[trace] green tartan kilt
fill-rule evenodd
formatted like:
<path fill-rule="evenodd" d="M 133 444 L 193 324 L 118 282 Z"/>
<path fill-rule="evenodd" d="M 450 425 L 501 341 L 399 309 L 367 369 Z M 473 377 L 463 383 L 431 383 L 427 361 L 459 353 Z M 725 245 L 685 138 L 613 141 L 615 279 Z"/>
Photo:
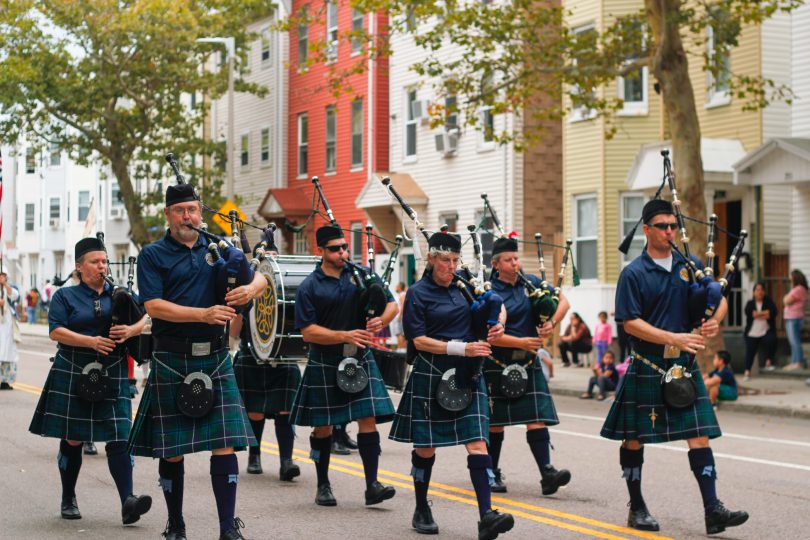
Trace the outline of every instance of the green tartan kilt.
<path fill-rule="evenodd" d="M 716 438 L 721 436 L 721 431 L 696 361 L 692 366 L 691 373 L 697 389 L 697 399 L 692 406 L 681 409 L 670 408 L 664 404 L 661 383 L 661 374 L 634 358 L 616 390 L 615 399 L 601 430 L 601 436 L 612 440 L 637 440 L 643 443 L 658 443 L 702 437 Z M 683 353 L 679 359 L 664 359 L 660 356 L 644 355 L 644 357 L 666 371 L 674 364 L 684 365 L 688 364 L 688 355 Z"/>
<path fill-rule="evenodd" d="M 290 412 L 295 395 L 302 379 L 301 372 L 297 364 L 281 363 L 275 366 L 268 364 L 258 364 L 252 354 L 241 347 L 234 357 L 233 364 L 237 384 L 246 409 L 249 413 L 256 412 L 269 416 L 283 412 Z"/>
<path fill-rule="evenodd" d="M 540 364 L 540 360 L 535 356 L 534 360 L 530 366 L 526 368 L 528 375 L 526 394 L 516 399 L 510 399 L 502 395 L 500 388 L 500 379 L 503 368 L 489 359 L 485 360 L 483 369 L 491 404 L 490 421 L 490 426 L 507 426 L 541 422 L 549 426 L 558 425 L 559 421 L 551 394 Z M 518 362 L 508 361 L 503 364 L 518 363 L 525 366 L 526 361 Z"/>
<path fill-rule="evenodd" d="M 132 409 L 126 357 L 114 354 L 103 356 L 89 349 L 64 350 L 60 348 L 55 356 L 29 428 L 30 432 L 43 436 L 75 441 L 89 441 L 98 442 L 127 440 L 132 423 Z M 83 367 L 92 362 L 99 362 L 106 366 L 108 375 L 118 389 L 117 397 L 92 403 L 79 398 L 75 392 Z"/>
<path fill-rule="evenodd" d="M 153 353 L 147 386 L 142 398 L 129 440 L 130 452 L 136 455 L 158 458 L 174 457 L 197 452 L 226 448 L 242 449 L 257 444 L 237 387 L 229 352 L 224 350 L 207 356 L 195 356 L 157 351 Z M 182 414 L 176 406 L 177 392 L 185 376 L 195 372 L 204 372 L 212 378 L 214 399 L 211 411 L 202 418 L 191 418 Z"/>
<path fill-rule="evenodd" d="M 413 369 L 404 391 L 389 435 L 390 439 L 401 442 L 412 443 L 414 447 L 431 448 L 454 446 L 483 440 L 489 442 L 489 421 L 486 389 L 483 376 L 478 378 L 478 384 L 472 388 L 472 401 L 466 409 L 456 412 L 447 411 L 440 406 L 434 396 L 442 376 L 446 370 L 456 367 L 460 361 L 467 362 L 476 360 L 469 358 L 462 360 L 457 357 L 420 352 L 414 364 Z"/>
<path fill-rule="evenodd" d="M 378 367 L 370 350 L 366 349 L 359 360 L 369 376 L 368 384 L 363 391 L 353 394 L 346 393 L 338 389 L 336 379 L 337 367 L 343 359 L 343 355 L 326 353 L 314 350 L 309 350 L 309 359 L 293 403 L 289 420 L 291 424 L 306 426 L 326 426 L 347 423 L 363 418 L 375 417 L 377 424 L 392 421 L 394 408 Z"/>

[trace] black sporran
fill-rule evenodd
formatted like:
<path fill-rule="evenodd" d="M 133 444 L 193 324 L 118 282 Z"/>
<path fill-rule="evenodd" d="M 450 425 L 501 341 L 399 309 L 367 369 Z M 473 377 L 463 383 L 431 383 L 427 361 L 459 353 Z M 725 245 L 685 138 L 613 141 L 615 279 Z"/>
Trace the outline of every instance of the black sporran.
<path fill-rule="evenodd" d="M 106 369 L 100 362 L 91 362 L 84 367 L 77 383 L 76 392 L 79 398 L 89 402 L 98 402 L 107 399 L 115 398 L 117 394 L 115 385 L 107 373 Z"/>
<path fill-rule="evenodd" d="M 213 405 L 214 397 L 212 380 L 207 374 L 200 372 L 195 372 L 188 375 L 180 385 L 177 395 L 176 402 L 177 406 L 181 413 L 190 418 L 201 418 L 209 413 Z"/>
<path fill-rule="evenodd" d="M 679 409 L 690 407 L 696 401 L 697 395 L 697 389 L 691 373 L 683 366 L 677 365 L 673 365 L 662 378 L 662 390 L 664 401 L 670 407 Z"/>
<path fill-rule="evenodd" d="M 339 389 L 346 393 L 351 394 L 359 393 L 367 387 L 369 379 L 366 371 L 357 359 L 352 357 L 342 359 L 337 369 L 336 380 Z"/>
<path fill-rule="evenodd" d="M 444 372 L 436 390 L 436 399 L 439 405 L 444 409 L 451 412 L 456 412 L 464 410 L 471 404 L 472 398 L 472 391 L 470 387 L 460 388 L 457 382 L 456 369 L 452 368 Z"/>
<path fill-rule="evenodd" d="M 521 364 L 511 364 L 504 369 L 500 375 L 500 390 L 502 395 L 510 399 L 517 399 L 525 395 L 528 385 L 528 372 Z"/>

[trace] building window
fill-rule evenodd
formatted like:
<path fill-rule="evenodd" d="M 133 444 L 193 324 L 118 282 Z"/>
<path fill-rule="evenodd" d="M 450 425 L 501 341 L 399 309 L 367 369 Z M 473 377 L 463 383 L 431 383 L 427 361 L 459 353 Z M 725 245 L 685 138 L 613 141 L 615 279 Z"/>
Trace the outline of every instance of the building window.
<path fill-rule="evenodd" d="M 272 63 L 271 50 L 271 34 L 269 28 L 265 28 L 261 31 L 260 42 L 260 61 L 263 68 L 269 67 Z"/>
<path fill-rule="evenodd" d="M 417 148 L 417 143 L 416 139 L 417 131 L 417 120 L 414 115 L 413 106 L 417 99 L 417 94 L 415 89 L 408 89 L 406 92 L 406 98 L 405 102 L 406 108 L 405 137 L 405 157 L 409 157 L 416 156 Z"/>
<path fill-rule="evenodd" d="M 328 62 L 335 61 L 337 57 L 338 47 L 338 8 L 336 0 L 326 0 L 327 11 L 326 58 Z"/>
<path fill-rule="evenodd" d="M 596 111 L 590 108 L 586 103 L 594 100 L 596 96 L 595 88 L 583 88 L 575 85 L 571 90 L 572 108 L 570 115 L 570 121 L 574 122 L 577 121 L 590 119 L 596 117 Z M 572 29 L 576 40 L 585 42 L 585 47 L 589 46 L 595 50 L 597 46 L 597 42 L 598 34 L 593 24 L 589 24 Z M 572 66 L 575 68 L 577 64 L 577 58 L 572 58 Z"/>
<path fill-rule="evenodd" d="M 325 167 L 325 172 L 335 172 L 336 168 L 336 111 L 334 106 L 330 106 L 326 108 L 326 131 L 325 142 L 326 146 Z"/>
<path fill-rule="evenodd" d="M 298 25 L 298 64 L 300 68 L 306 68 L 308 57 L 308 9 L 308 5 L 302 8 L 299 13 L 300 21 Z"/>
<path fill-rule="evenodd" d="M 61 151 L 58 142 L 50 142 L 50 166 L 57 167 L 61 165 Z"/>
<path fill-rule="evenodd" d="M 80 222 L 86 220 L 89 213 L 90 207 L 90 191 L 78 191 L 78 219 Z"/>
<path fill-rule="evenodd" d="M 119 184 L 116 180 L 111 183 L 110 194 L 110 201 L 111 207 L 120 207 L 124 205 L 122 195 Z"/>
<path fill-rule="evenodd" d="M 715 74 L 710 71 L 707 74 L 707 106 L 711 106 L 724 105 L 730 103 L 731 97 L 729 92 L 730 88 L 730 77 L 731 71 L 729 51 L 725 44 L 717 42 L 715 38 L 715 30 L 713 24 L 709 24 L 706 29 L 707 35 L 706 45 L 708 65 L 716 69 Z"/>
<path fill-rule="evenodd" d="M 250 137 L 249 133 L 245 134 L 242 134 L 240 140 L 240 165 L 244 168 L 249 167 L 250 163 Z"/>
<path fill-rule="evenodd" d="M 293 234 L 293 253 L 297 255 L 309 254 L 308 238 L 305 232 L 297 232 Z"/>
<path fill-rule="evenodd" d="M 647 85 L 648 69 L 645 65 L 618 78 L 617 83 L 617 87 L 618 97 L 623 100 L 623 107 L 619 114 L 622 115 L 646 115 L 648 111 L 647 102 Z M 631 35 L 637 35 L 640 41 L 637 44 L 637 53 L 629 55 L 626 60 L 627 65 L 637 62 L 641 56 L 645 46 L 646 39 L 643 29 L 639 27 L 635 27 Z"/>
<path fill-rule="evenodd" d="M 586 195 L 574 198 L 575 221 L 574 226 L 574 258 L 581 279 L 597 279 L 597 224 L 598 216 L 597 199 L 595 195 Z"/>
<path fill-rule="evenodd" d="M 363 12 L 354 8 L 352 11 L 352 32 L 353 34 L 351 42 L 352 46 L 352 54 L 357 54 L 361 52 L 363 48 L 364 38 L 363 32 L 364 28 L 365 16 Z"/>
<path fill-rule="evenodd" d="M 307 113 L 300 113 L 298 116 L 298 176 L 305 175 L 308 173 L 308 117 Z"/>
<path fill-rule="evenodd" d="M 269 165 L 270 159 L 270 128 L 263 128 L 260 133 L 261 144 L 260 157 L 262 165 Z"/>
<path fill-rule="evenodd" d="M 484 220 L 484 215 L 485 211 L 482 209 L 475 212 L 475 224 L 481 227 L 479 230 L 479 236 L 481 240 L 482 250 L 482 255 L 484 268 L 488 268 L 491 266 L 492 250 L 494 245 L 495 235 L 491 232 L 494 228 L 494 221 L 488 212 Z"/>
<path fill-rule="evenodd" d="M 35 203 L 25 203 L 25 225 L 24 227 L 25 231 L 33 231 L 35 223 Z"/>
<path fill-rule="evenodd" d="M 51 197 L 49 200 L 49 218 L 53 220 L 54 219 L 60 219 L 61 203 L 60 198 L 56 197 Z"/>
<path fill-rule="evenodd" d="M 458 215 L 455 211 L 451 213 L 439 213 L 439 226 L 441 227 L 447 224 L 448 230 L 447 228 L 448 232 L 456 232 L 458 219 Z"/>
<path fill-rule="evenodd" d="M 621 196 L 622 225 L 620 243 L 636 224 L 644 206 L 645 202 L 643 195 L 634 193 L 626 193 Z M 634 236 L 627 254 L 622 254 L 622 266 L 624 266 L 642 254 L 645 242 L 645 238 L 641 227 L 638 227 Z"/>
<path fill-rule="evenodd" d="M 457 95 L 453 94 L 445 97 L 445 127 L 447 130 L 454 129 L 458 127 Z"/>
<path fill-rule="evenodd" d="M 26 151 L 26 173 L 31 174 L 35 173 L 36 167 L 36 157 L 35 152 L 33 148 L 28 148 Z"/>
<path fill-rule="evenodd" d="M 354 222 L 350 224 L 351 236 L 351 244 L 350 248 L 351 252 L 351 259 L 354 261 L 363 261 L 363 226 L 362 222 Z"/>
<path fill-rule="evenodd" d="M 362 167 L 363 163 L 363 99 L 358 99 L 352 102 L 351 117 L 351 164 L 353 168 L 358 167 Z"/>

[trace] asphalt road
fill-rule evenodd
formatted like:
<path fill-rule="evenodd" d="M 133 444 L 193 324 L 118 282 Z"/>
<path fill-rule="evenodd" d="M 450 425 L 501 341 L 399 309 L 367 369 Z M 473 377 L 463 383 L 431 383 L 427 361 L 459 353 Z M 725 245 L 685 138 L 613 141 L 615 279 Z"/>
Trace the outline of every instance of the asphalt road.
<path fill-rule="evenodd" d="M 645 533 L 625 528 L 627 495 L 618 462 L 618 444 L 599 438 L 598 431 L 610 404 L 561 397 L 556 400 L 562 423 L 552 430 L 553 464 L 572 470 L 572 483 L 553 497 L 542 497 L 539 487 L 539 475 L 527 447 L 523 427 L 508 427 L 501 462 L 509 492 L 492 498 L 498 507 L 515 515 L 516 527 L 502 538 L 696 538 L 706 536 L 699 490 L 688 466 L 685 443 L 646 446 L 643 489 L 649 508 L 662 526 L 660 534 Z M 83 519 L 70 522 L 59 518 L 60 486 L 56 465 L 57 441 L 32 435 L 26 431 L 55 348 L 49 341 L 27 336 L 21 346 L 18 382 L 14 391 L 0 391 L 0 538 L 158 539 L 165 525 L 166 511 L 157 482 L 157 461 L 137 457 L 135 469 L 135 492 L 154 497 L 154 509 L 133 526 L 121 527 L 118 495 L 107 468 L 101 443 L 99 456 L 86 456 L 76 490 Z M 339 504 L 334 509 L 314 506 L 315 470 L 308 458 L 308 430 L 300 428 L 294 453 L 303 473 L 293 484 L 278 481 L 278 461 L 272 426 L 267 425 L 263 447 L 264 476 L 240 474 L 237 514 L 245 522 L 247 539 L 336 538 L 421 539 L 410 527 L 414 503 L 410 476 L 410 447 L 385 440 L 390 425 L 380 426 L 384 441 L 379 480 L 397 487 L 397 497 L 376 507 L 364 507 L 362 466 L 358 455 L 332 457 L 331 481 Z M 716 537 L 742 539 L 778 538 L 788 540 L 810 537 L 810 421 L 764 417 L 719 411 L 725 436 L 713 442 L 718 470 L 718 495 L 730 509 L 746 509 L 751 515 L 749 522 Z M 463 447 L 439 450 L 430 497 L 442 540 L 476 538 L 477 514 Z M 190 538 L 216 538 L 219 532 L 208 470 L 208 454 L 186 456 L 185 514 Z M 240 467 L 244 472 L 246 453 L 239 453 Z"/>

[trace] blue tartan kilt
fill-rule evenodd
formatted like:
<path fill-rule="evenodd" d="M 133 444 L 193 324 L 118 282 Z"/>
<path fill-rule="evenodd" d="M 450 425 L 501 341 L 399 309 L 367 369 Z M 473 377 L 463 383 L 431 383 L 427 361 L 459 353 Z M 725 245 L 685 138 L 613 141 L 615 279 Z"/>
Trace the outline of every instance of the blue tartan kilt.
<path fill-rule="evenodd" d="M 244 447 L 258 445 L 253 433 L 237 387 L 229 352 L 225 350 L 206 356 L 195 356 L 157 351 L 153 353 L 150 373 L 129 440 L 130 451 L 135 455 L 159 458 L 174 457 L 197 452 L 226 448 L 244 449 Z M 204 372 L 212 378 L 214 398 L 212 409 L 205 417 L 195 419 L 183 415 L 176 406 L 177 392 L 185 376 L 195 372 Z"/>
<path fill-rule="evenodd" d="M 293 403 L 289 420 L 291 424 L 306 426 L 327 426 L 351 422 L 363 418 L 374 417 L 378 424 L 392 421 L 394 408 L 378 367 L 370 350 L 366 349 L 359 360 L 368 374 L 369 382 L 365 389 L 355 394 L 349 394 L 342 391 L 337 387 L 336 376 L 338 364 L 344 359 L 342 355 L 325 353 L 314 350 L 309 350 L 309 359 Z"/>
<path fill-rule="evenodd" d="M 721 436 L 721 431 L 696 361 L 690 370 L 697 389 L 697 399 L 692 406 L 681 409 L 671 408 L 664 404 L 660 373 L 644 364 L 634 356 L 628 369 L 616 390 L 615 399 L 601 430 L 601 436 L 612 440 L 637 440 L 643 443 L 658 443 L 703 437 L 716 438 Z M 677 359 L 664 359 L 660 356 L 644 355 L 646 359 L 667 371 L 673 364 L 686 365 L 690 359 L 686 353 Z"/>
<path fill-rule="evenodd" d="M 106 357 L 89 349 L 60 349 L 55 356 L 29 428 L 30 432 L 43 436 L 75 441 L 89 441 L 98 442 L 127 440 L 132 423 L 132 411 L 126 357 L 115 353 Z M 107 367 L 107 373 L 117 388 L 117 397 L 92 403 L 79 398 L 76 393 L 76 388 L 84 367 L 91 362 L 99 362 Z"/>
<path fill-rule="evenodd" d="M 540 360 L 535 356 L 534 361 L 526 369 L 528 373 L 528 381 L 526 393 L 518 399 L 509 399 L 500 392 L 500 377 L 504 368 L 489 359 L 485 360 L 483 369 L 491 404 L 490 421 L 490 426 L 506 426 L 541 422 L 549 426 L 558 425 L 559 421 L 551 394 L 540 364 Z M 504 361 L 505 366 L 516 362 L 525 366 L 526 361 L 518 362 Z"/>
<path fill-rule="evenodd" d="M 292 407 L 294 398 L 302 379 L 301 372 L 297 364 L 281 363 L 275 366 L 268 364 L 258 364 L 252 354 L 241 347 L 233 359 L 234 372 L 240 393 L 247 411 L 262 413 L 267 416 L 290 411 Z"/>
<path fill-rule="evenodd" d="M 489 424 L 487 396 L 484 377 L 479 377 L 476 384 L 472 386 L 472 401 L 466 409 L 456 412 L 447 411 L 440 406 L 434 396 L 442 376 L 446 370 L 457 367 L 460 362 L 475 362 L 472 358 L 461 359 L 455 356 L 441 355 L 420 352 L 417 357 L 394 419 L 389 438 L 396 441 L 409 443 L 418 448 L 434 448 L 461 445 L 477 441 L 489 441 Z"/>

